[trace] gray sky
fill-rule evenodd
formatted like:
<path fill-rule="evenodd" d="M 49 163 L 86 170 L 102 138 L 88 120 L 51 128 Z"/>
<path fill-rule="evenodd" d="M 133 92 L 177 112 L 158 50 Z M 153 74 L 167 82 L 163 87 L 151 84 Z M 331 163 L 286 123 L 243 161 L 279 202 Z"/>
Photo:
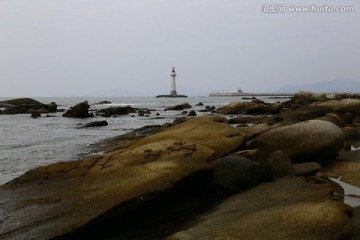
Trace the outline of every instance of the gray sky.
<path fill-rule="evenodd" d="M 288 84 L 304 84 L 341 78 L 360 78 L 360 4 L 359 0 L 334 1 L 312 0 L 271 1 L 246 0 L 91 0 L 0 0 L 0 97 L 43 96 L 83 96 L 99 90 L 110 90 L 118 92 L 119 96 L 167 94 L 170 90 L 170 71 L 173 66 L 177 69 L 177 92 L 192 95 L 204 95 L 215 90 L 235 91 L 240 86 L 244 91 L 267 92 Z M 326 5 L 331 6 L 355 6 L 353 13 L 294 13 L 287 10 L 283 13 L 262 13 L 262 5 L 274 3 L 286 4 L 286 6 Z"/>

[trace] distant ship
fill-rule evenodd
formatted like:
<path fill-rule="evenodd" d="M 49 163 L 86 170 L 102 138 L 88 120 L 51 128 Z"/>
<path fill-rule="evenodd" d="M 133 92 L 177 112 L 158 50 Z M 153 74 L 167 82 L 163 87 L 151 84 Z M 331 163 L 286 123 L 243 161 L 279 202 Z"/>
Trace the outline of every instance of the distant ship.
<path fill-rule="evenodd" d="M 243 97 L 247 97 L 266 96 L 272 96 L 287 97 L 291 97 L 295 94 L 293 93 L 245 93 L 240 89 L 238 89 L 237 92 L 218 92 L 209 93 L 209 97 L 235 97 L 239 96 Z"/>

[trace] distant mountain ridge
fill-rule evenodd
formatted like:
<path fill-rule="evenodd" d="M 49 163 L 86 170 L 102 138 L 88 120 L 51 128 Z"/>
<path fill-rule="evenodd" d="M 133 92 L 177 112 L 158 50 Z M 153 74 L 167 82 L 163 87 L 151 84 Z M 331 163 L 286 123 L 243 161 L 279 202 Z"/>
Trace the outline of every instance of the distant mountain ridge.
<path fill-rule="evenodd" d="M 358 79 L 336 79 L 328 81 L 320 82 L 313 83 L 304 85 L 286 85 L 278 89 L 274 90 L 274 92 L 281 93 L 290 93 L 302 91 L 321 92 L 327 93 L 338 92 L 355 93 L 359 93 L 360 91 L 360 78 Z"/>

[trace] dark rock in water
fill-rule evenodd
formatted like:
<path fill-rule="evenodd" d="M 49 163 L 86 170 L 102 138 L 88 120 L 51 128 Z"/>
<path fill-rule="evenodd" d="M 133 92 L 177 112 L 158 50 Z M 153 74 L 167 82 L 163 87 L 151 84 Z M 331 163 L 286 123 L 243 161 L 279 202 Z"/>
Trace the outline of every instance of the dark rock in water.
<path fill-rule="evenodd" d="M 97 103 L 91 104 L 94 105 L 98 105 L 111 104 L 112 102 L 105 100 L 106 101 L 102 101 Z"/>
<path fill-rule="evenodd" d="M 332 108 L 331 107 L 311 106 L 304 106 L 306 107 L 302 107 L 295 110 L 291 110 L 289 109 L 282 112 L 281 114 L 284 120 L 289 120 L 304 121 L 322 117 L 331 112 Z"/>
<path fill-rule="evenodd" d="M 205 109 L 202 109 L 198 111 L 200 112 L 210 112 L 215 111 L 216 107 L 214 106 L 205 106 Z"/>
<path fill-rule="evenodd" d="M 108 124 L 109 123 L 105 120 L 101 120 L 103 121 L 96 121 L 90 122 L 85 124 L 78 128 L 85 128 L 94 127 L 107 126 Z"/>
<path fill-rule="evenodd" d="M 246 158 L 234 155 L 223 157 L 215 161 L 214 166 L 214 182 L 220 186 L 227 194 L 233 194 L 238 192 L 246 188 L 257 184 L 261 179 L 263 169 L 259 163 L 252 161 Z"/>
<path fill-rule="evenodd" d="M 44 104 L 40 102 L 30 98 L 17 98 L 19 99 L 15 99 L 0 101 L 0 107 L 4 105 L 6 107 L 8 107 L 10 105 L 16 105 L 14 106 L 21 105 L 40 105 Z"/>
<path fill-rule="evenodd" d="M 49 112 L 57 112 L 57 104 L 55 102 L 51 102 L 51 103 L 47 105 L 47 108 Z"/>
<path fill-rule="evenodd" d="M 199 102 L 199 103 L 194 106 L 203 106 L 205 105 L 201 102 Z"/>
<path fill-rule="evenodd" d="M 184 115 L 186 115 L 188 112 L 187 111 L 183 111 L 179 114 Z"/>
<path fill-rule="evenodd" d="M 130 106 L 127 106 L 123 107 L 113 107 L 99 110 L 97 113 L 101 115 L 103 117 L 110 117 L 116 115 L 128 115 L 130 113 L 135 113 L 136 111 L 135 109 Z"/>
<path fill-rule="evenodd" d="M 44 104 L 30 98 L 19 98 L 21 99 L 16 99 L 1 101 L 0 103 L 0 107 L 6 107 L 2 114 L 14 114 L 33 113 L 41 113 L 56 112 L 57 107 L 56 103 L 53 102 L 49 104 Z"/>
<path fill-rule="evenodd" d="M 197 115 L 195 111 L 193 110 L 191 110 L 188 114 L 187 116 L 196 116 Z"/>
<path fill-rule="evenodd" d="M 280 178 L 290 176 L 295 176 L 295 174 L 293 166 L 291 161 L 286 154 L 281 151 L 276 151 L 274 152 L 268 156 L 267 160 L 269 163 L 272 170 L 273 176 L 276 178 Z"/>
<path fill-rule="evenodd" d="M 177 110 L 177 111 L 186 109 L 187 108 L 191 108 L 191 105 L 187 103 L 183 103 L 183 104 L 172 106 L 166 108 L 165 111 L 170 110 Z"/>
<path fill-rule="evenodd" d="M 286 126 L 272 129 L 258 136 L 251 142 L 250 147 L 256 149 L 260 149 L 269 154 L 275 151 L 280 150 L 284 152 L 294 163 L 302 162 L 325 161 L 337 156 L 339 150 L 343 149 L 344 139 L 342 130 L 334 124 L 326 121 L 318 120 L 310 120 L 308 121 Z"/>
<path fill-rule="evenodd" d="M 41 114 L 39 113 L 32 113 L 31 116 L 32 118 L 36 118 L 41 117 Z"/>
<path fill-rule="evenodd" d="M 8 107 L 3 110 L 2 114 L 18 114 L 27 113 L 27 110 L 31 108 L 31 105 L 16 105 Z"/>
<path fill-rule="evenodd" d="M 89 110 L 90 106 L 87 101 L 85 101 L 80 103 L 79 103 L 73 107 L 72 107 L 62 115 L 64 116 L 62 117 L 82 118 L 86 118 L 95 116 L 91 113 L 90 115 Z"/>

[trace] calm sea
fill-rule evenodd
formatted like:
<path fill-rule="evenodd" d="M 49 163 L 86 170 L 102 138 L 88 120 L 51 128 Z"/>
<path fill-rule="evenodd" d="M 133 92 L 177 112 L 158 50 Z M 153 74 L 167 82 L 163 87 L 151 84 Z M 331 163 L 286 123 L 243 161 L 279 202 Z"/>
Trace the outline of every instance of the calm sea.
<path fill-rule="evenodd" d="M 86 98 L 40 98 L 33 98 L 44 103 L 56 102 L 59 106 L 58 109 L 66 109 L 82 101 L 87 100 L 91 106 L 90 110 L 106 108 L 113 106 L 131 106 L 135 108 L 144 108 L 153 110 L 149 117 L 141 117 L 134 114 L 123 116 L 107 118 L 97 117 L 85 119 L 64 118 L 61 111 L 51 115 L 55 117 L 44 117 L 33 119 L 29 114 L 7 115 L 0 115 L 0 184 L 7 182 L 29 170 L 38 166 L 46 165 L 57 162 L 78 159 L 87 155 L 94 154 L 94 147 L 91 145 L 100 141 L 117 136 L 146 125 L 161 124 L 172 121 L 178 117 L 180 112 L 172 111 L 163 111 L 166 107 L 187 102 L 196 110 L 204 109 L 204 107 L 195 105 L 200 102 L 206 105 L 218 107 L 226 105 L 233 101 L 245 101 L 238 97 L 204 97 L 176 98 L 172 99 L 148 97 L 116 97 L 96 98 L 92 97 Z M 109 124 L 108 126 L 93 128 L 78 129 L 78 125 L 96 120 L 106 120 Z M 105 100 L 110 101 L 112 104 L 98 105 L 92 105 Z M 164 119 L 155 119 L 157 112 Z M 272 99 L 263 99 L 269 102 L 276 101 Z M 0 98 L 1 101 L 9 98 Z M 197 112 L 199 116 L 202 113 Z M 134 115 L 137 117 L 130 117 Z"/>

